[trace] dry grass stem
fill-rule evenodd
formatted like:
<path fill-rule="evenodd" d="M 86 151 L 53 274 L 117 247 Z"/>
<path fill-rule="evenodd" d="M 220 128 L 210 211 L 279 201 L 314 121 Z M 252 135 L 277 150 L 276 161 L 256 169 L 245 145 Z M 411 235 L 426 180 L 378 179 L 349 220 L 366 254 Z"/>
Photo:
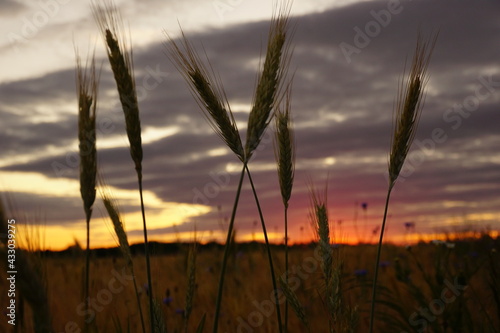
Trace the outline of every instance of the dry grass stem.
<path fill-rule="evenodd" d="M 208 69 L 202 61 L 194 48 L 183 33 L 180 41 L 176 42 L 167 34 L 170 44 L 166 45 L 170 58 L 188 83 L 192 93 L 198 103 L 210 125 L 226 144 L 238 157 L 242 162 L 244 159 L 244 152 L 239 132 L 220 79 L 214 72 L 212 68 Z"/>
<path fill-rule="evenodd" d="M 389 160 L 389 180 L 392 187 L 398 177 L 415 136 L 424 100 L 424 91 L 428 78 L 427 69 L 438 35 L 436 34 L 427 40 L 423 40 L 420 34 L 418 37 L 415 52 L 411 68 L 406 83 L 402 81 L 398 90 L 398 94 L 395 112 L 395 121 L 393 135 L 391 142 L 391 148 Z"/>
<path fill-rule="evenodd" d="M 245 149 L 246 159 L 250 160 L 253 152 L 258 146 L 265 131 L 273 116 L 273 109 L 279 102 L 279 94 L 284 76 L 286 75 L 291 54 L 288 41 L 289 29 L 290 2 L 285 2 L 276 9 L 277 12 L 273 16 L 269 33 L 266 55 L 262 71 L 258 78 L 256 90 L 254 96 L 253 106 L 249 116 Z"/>
<path fill-rule="evenodd" d="M 124 35 L 122 32 L 122 22 L 119 13 L 111 0 L 105 2 L 101 7 L 92 2 L 92 10 L 105 42 L 108 57 L 114 76 L 125 117 L 126 130 L 130 145 L 130 152 L 137 174 L 143 224 L 143 229 L 146 263 L 146 267 L 149 289 L 150 329 L 152 333 L 155 333 L 153 311 L 153 288 L 152 284 L 151 273 L 149 249 L 143 192 L 142 177 L 142 161 L 143 155 L 141 135 L 141 128 L 138 103 L 133 71 L 132 52 L 126 45 Z"/>

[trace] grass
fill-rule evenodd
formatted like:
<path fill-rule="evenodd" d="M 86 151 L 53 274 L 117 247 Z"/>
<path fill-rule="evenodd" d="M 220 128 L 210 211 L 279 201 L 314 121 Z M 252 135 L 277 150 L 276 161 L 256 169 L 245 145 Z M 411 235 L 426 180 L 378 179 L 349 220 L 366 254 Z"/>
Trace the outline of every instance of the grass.
<path fill-rule="evenodd" d="M 77 55 L 76 64 L 76 80 L 78 103 L 78 130 L 80 165 L 80 191 L 83 202 L 84 210 L 86 218 L 86 256 L 84 294 L 84 300 L 87 304 L 87 311 L 89 307 L 88 301 L 89 297 L 90 281 L 90 222 L 92 214 L 92 210 L 96 195 L 97 161 L 96 136 L 96 114 L 97 106 L 98 76 L 96 73 L 94 56 L 90 61 L 89 68 L 82 68 L 80 57 Z"/>
<path fill-rule="evenodd" d="M 291 84 L 286 89 L 285 103 L 278 109 L 275 120 L 275 152 L 277 164 L 278 177 L 281 195 L 284 207 L 284 223 L 285 255 L 285 272 L 289 272 L 288 235 L 288 213 L 289 201 L 291 197 L 294 179 L 295 151 L 294 139 L 291 116 Z M 280 284 L 287 296 L 287 301 L 285 302 L 284 325 L 284 331 L 288 332 L 288 299 L 290 299 L 294 309 L 304 323 L 308 326 L 301 307 L 298 303 L 293 292 L 288 287 L 288 275 L 286 275 L 284 280 L 280 280 Z"/>
<path fill-rule="evenodd" d="M 148 235 L 144 202 L 143 195 L 143 185 L 142 162 L 143 157 L 140 116 L 134 77 L 132 52 L 127 46 L 123 30 L 120 16 L 112 1 L 105 1 L 101 7 L 92 2 L 92 9 L 97 23 L 99 27 L 105 43 L 109 62 L 113 73 L 125 118 L 126 132 L 129 140 L 130 154 L 135 166 L 137 175 L 143 226 L 144 243 L 146 256 L 146 267 L 148 279 L 149 297 L 150 328 L 152 333 L 157 332 L 153 324 L 159 320 L 154 317 L 154 303 L 153 288 L 151 274 Z"/>
<path fill-rule="evenodd" d="M 288 38 L 289 32 L 289 26 L 290 3 L 286 1 L 276 5 L 269 32 L 266 55 L 262 69 L 257 81 L 253 104 L 248 118 L 247 135 L 244 150 L 241 140 L 232 112 L 221 82 L 211 66 L 209 71 L 208 66 L 204 65 L 196 51 L 183 32 L 181 41 L 177 42 L 167 34 L 169 42 L 166 46 L 170 58 L 186 80 L 193 94 L 213 129 L 236 155 L 242 163 L 242 170 L 239 181 L 226 238 L 226 249 L 223 256 L 221 272 L 217 299 L 215 307 L 215 318 L 213 328 L 214 333 L 218 332 L 218 321 L 220 316 L 226 270 L 231 240 L 233 236 L 235 219 L 244 176 L 246 172 L 249 179 L 258 210 L 264 237 L 266 244 L 273 290 L 277 290 L 276 276 L 264 219 L 257 194 L 248 165 L 264 134 L 274 115 L 274 110 L 280 101 L 280 89 L 287 71 L 290 54 Z M 282 333 L 282 326 L 281 313 L 277 294 L 274 295 L 279 332 Z"/>
<path fill-rule="evenodd" d="M 394 127 L 388 165 L 389 181 L 383 217 L 374 269 L 375 273 L 373 280 L 371 305 L 370 316 L 370 333 L 372 333 L 374 328 L 377 283 L 381 252 L 391 192 L 395 185 L 405 161 L 416 133 L 421 112 L 422 111 L 425 86 L 428 80 L 427 70 L 430 60 L 438 35 L 431 36 L 428 40 L 424 40 L 419 33 L 417 39 L 417 43 L 409 75 L 406 79 L 406 82 L 402 81 L 399 89 L 396 103 Z"/>

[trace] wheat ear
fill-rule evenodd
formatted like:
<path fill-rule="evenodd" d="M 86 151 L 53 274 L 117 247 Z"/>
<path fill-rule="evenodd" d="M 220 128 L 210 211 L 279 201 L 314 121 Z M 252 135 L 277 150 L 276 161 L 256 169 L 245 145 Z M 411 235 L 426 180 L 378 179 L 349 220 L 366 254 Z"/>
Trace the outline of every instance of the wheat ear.
<path fill-rule="evenodd" d="M 284 105 L 279 107 L 275 118 L 275 153 L 278 169 L 278 175 L 282 200 L 285 207 L 288 208 L 288 203 L 290 199 L 292 191 L 294 178 L 295 152 L 294 134 L 292 126 L 291 113 L 291 92 L 290 88 L 287 88 Z"/>
<path fill-rule="evenodd" d="M 391 148 L 389 158 L 389 181 L 392 187 L 398 177 L 415 136 L 424 101 L 424 89 L 428 79 L 427 69 L 437 38 L 437 34 L 425 42 L 419 34 L 417 39 L 417 43 L 411 68 L 406 83 L 402 81 L 398 89 L 398 95 L 395 110 L 395 117 L 393 135 L 391 141 Z"/>
<path fill-rule="evenodd" d="M 133 70 L 132 51 L 127 47 L 122 29 L 122 22 L 119 14 L 112 1 L 104 1 L 103 7 L 98 6 L 92 2 L 92 8 L 95 18 L 103 36 L 105 43 L 109 61 L 113 72 L 117 87 L 125 118 L 126 130 L 130 145 L 130 152 L 137 174 L 143 224 L 143 230 L 148 284 L 149 290 L 150 325 L 152 333 L 155 333 L 153 307 L 153 289 L 151 275 L 149 248 L 143 193 L 142 174 L 142 162 L 143 154 L 141 136 L 141 129 L 137 96 L 134 79 Z"/>
<path fill-rule="evenodd" d="M 273 116 L 273 110 L 279 100 L 278 96 L 282 85 L 283 78 L 286 74 L 291 55 L 288 34 L 290 34 L 289 27 L 290 2 L 285 2 L 277 8 L 272 20 L 269 32 L 266 55 L 262 71 L 258 78 L 254 98 L 253 105 L 249 116 L 248 123 L 245 150 L 246 158 L 248 161 L 259 144 L 264 133 Z"/>
<path fill-rule="evenodd" d="M 304 308 L 298 299 L 295 293 L 286 282 L 282 277 L 279 281 L 280 282 L 280 286 L 286 298 L 286 300 L 290 303 L 292 308 L 301 322 L 306 327 L 308 332 L 310 331 L 309 324 L 306 313 Z"/>
<path fill-rule="evenodd" d="M 438 36 L 438 32 L 424 41 L 419 33 L 417 37 L 417 42 L 411 68 L 405 84 L 403 80 L 399 85 L 395 113 L 395 121 L 388 166 L 389 176 L 389 184 L 385 204 L 384 213 L 377 250 L 374 272 L 370 316 L 369 332 L 373 333 L 377 285 L 380 257 L 391 192 L 399 175 L 416 133 L 421 112 L 423 106 L 425 85 L 428 81 L 427 68 Z"/>
<path fill-rule="evenodd" d="M 326 189 L 323 197 L 312 189 L 311 194 L 311 206 L 312 206 L 310 214 L 312 224 L 315 231 L 318 242 L 319 252 L 322 259 L 321 265 L 323 273 L 323 277 L 327 285 L 327 287 L 332 279 L 333 257 L 330 242 L 330 232 L 328 216 L 328 210 L 326 200 Z"/>
<path fill-rule="evenodd" d="M 96 141 L 96 114 L 98 83 L 99 79 L 96 73 L 94 56 L 90 61 L 90 65 L 87 63 L 84 69 L 82 66 L 80 58 L 77 54 L 76 61 L 76 82 L 78 102 L 78 132 L 79 144 L 80 166 L 80 191 L 86 217 L 86 249 L 84 293 L 84 301 L 88 309 L 89 305 L 90 279 L 90 221 L 92 213 L 92 207 L 95 201 L 96 193 L 97 160 Z"/>
<path fill-rule="evenodd" d="M 146 333 L 144 318 L 136 279 L 132 257 L 127 235 L 124 227 L 120 213 L 115 200 L 112 197 L 109 190 L 106 186 L 101 178 L 100 184 L 102 201 L 112 222 L 114 230 L 118 240 L 120 250 L 133 277 L 134 290 L 136 295 L 137 304 L 141 321 L 141 325 L 143 333 Z"/>
<path fill-rule="evenodd" d="M 240 174 L 238 185 L 228 228 L 218 287 L 213 328 L 214 333 L 218 332 L 218 322 L 222 301 L 224 282 L 230 246 L 234 228 L 234 223 L 243 181 L 246 163 L 242 144 L 238 129 L 219 78 L 214 73 L 212 68 L 209 72 L 200 59 L 193 47 L 188 41 L 183 32 L 179 45 L 167 34 L 166 35 L 170 43 L 166 47 L 170 58 L 187 82 L 194 97 L 204 114 L 209 123 L 216 133 L 236 155 L 243 164 L 242 170 Z"/>
<path fill-rule="evenodd" d="M 121 18 L 114 4 L 110 1 L 104 1 L 103 7 L 99 7 L 94 4 L 92 8 L 96 21 L 103 36 L 109 61 L 116 83 L 125 119 L 126 130 L 130 145 L 130 153 L 136 169 L 139 174 L 142 170 L 142 159 L 143 157 L 141 135 L 141 127 L 139 113 L 139 108 L 133 70 L 133 63 L 132 52 L 126 41 L 123 32 L 123 26 Z"/>
<path fill-rule="evenodd" d="M 252 190 L 257 207 L 265 241 L 269 264 L 273 289 L 277 291 L 277 284 L 269 241 L 267 234 L 266 225 L 255 187 L 248 165 L 254 151 L 258 146 L 264 133 L 272 118 L 274 109 L 279 103 L 281 99 L 280 95 L 280 91 L 284 77 L 287 71 L 291 54 L 288 39 L 289 29 L 290 1 L 285 1 L 276 5 L 271 22 L 269 33 L 267 49 L 262 72 L 258 78 L 253 104 L 248 121 L 245 151 L 245 160 L 244 165 Z M 279 332 L 283 332 L 280 307 L 277 293 L 274 293 Z"/>
<path fill-rule="evenodd" d="M 181 28 L 182 36 L 178 43 L 166 33 L 166 35 L 170 43 L 166 45 L 169 57 L 186 80 L 192 93 L 210 125 L 216 133 L 236 155 L 242 162 L 244 158 L 244 152 L 239 132 L 220 78 L 214 72 L 213 68 L 204 64 L 191 43 L 187 39 Z"/>
<path fill-rule="evenodd" d="M 152 309 L 154 320 L 153 326 L 155 331 L 157 332 L 164 333 L 168 332 L 165 317 L 163 311 L 161 307 L 161 303 L 155 298 L 153 301 L 153 309 Z"/>
<path fill-rule="evenodd" d="M 311 204 L 312 208 L 310 213 L 312 226 L 315 231 L 318 242 L 319 253 L 321 258 L 321 266 L 325 283 L 326 304 L 329 311 L 329 318 L 328 316 L 330 332 L 332 332 L 334 325 L 332 318 L 336 311 L 335 302 L 336 286 L 336 277 L 333 268 L 333 255 L 330 240 L 330 230 L 327 203 L 327 188 L 325 188 L 325 194 L 321 195 L 315 192 L 311 186 Z"/>

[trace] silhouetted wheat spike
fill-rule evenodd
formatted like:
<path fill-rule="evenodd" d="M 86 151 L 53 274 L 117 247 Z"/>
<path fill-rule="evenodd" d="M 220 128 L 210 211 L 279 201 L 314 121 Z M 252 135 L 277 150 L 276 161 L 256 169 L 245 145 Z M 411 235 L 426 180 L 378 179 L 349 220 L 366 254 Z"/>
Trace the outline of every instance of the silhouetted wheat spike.
<path fill-rule="evenodd" d="M 277 287 L 265 225 L 260 207 L 247 164 L 253 152 L 257 147 L 266 128 L 272 118 L 272 112 L 289 59 L 288 45 L 286 36 L 287 32 L 289 9 L 290 1 L 284 1 L 284 5 L 276 7 L 278 14 L 274 14 L 272 19 L 267 53 L 262 73 L 259 78 L 249 121 L 249 135 L 247 131 L 247 147 L 243 149 L 239 133 L 220 80 L 211 69 L 207 71 L 196 52 L 183 33 L 179 44 L 166 33 L 170 44 L 166 45 L 170 58 L 187 81 L 193 94 L 209 122 L 216 132 L 243 163 L 243 167 L 239 181 L 227 234 L 222 266 L 219 282 L 213 329 L 214 333 L 218 332 L 218 321 L 220 312 L 225 273 L 229 252 L 229 246 L 234 226 L 234 222 L 245 170 L 248 174 L 261 219 L 262 226 L 267 248 L 273 284 L 273 289 Z M 278 299 L 276 301 L 277 315 L 279 323 L 279 331 L 282 331 Z"/>
<path fill-rule="evenodd" d="M 278 175 L 282 199 L 284 207 L 285 241 L 285 272 L 288 272 L 289 266 L 288 231 L 288 203 L 290 199 L 292 191 L 294 176 L 295 148 L 290 116 L 291 108 L 291 83 L 287 88 L 283 107 L 280 103 L 275 119 L 275 153 L 278 169 Z M 288 332 L 288 297 L 285 306 L 284 332 Z M 287 273 L 284 281 L 288 286 L 288 275 Z"/>
<path fill-rule="evenodd" d="M 317 237 L 320 256 L 322 257 L 321 267 L 323 271 L 323 277 L 325 280 L 327 288 L 332 280 L 333 259 L 330 241 L 330 232 L 328 216 L 328 210 L 326 200 L 326 191 L 323 199 L 313 191 L 311 192 L 312 202 L 312 210 L 310 214 L 313 226 Z"/>
<path fill-rule="evenodd" d="M 290 199 L 293 187 L 294 175 L 295 150 L 293 130 L 291 124 L 291 90 L 287 88 L 284 107 L 278 109 L 275 120 L 276 133 L 275 134 L 275 152 L 278 168 L 278 174 L 281 193 L 282 198 L 285 208 L 288 208 L 288 203 Z"/>
<path fill-rule="evenodd" d="M 191 91 L 203 112 L 207 120 L 216 133 L 237 156 L 242 162 L 244 159 L 244 153 L 242 143 L 236 123 L 221 82 L 219 77 L 215 75 L 212 68 L 208 70 L 201 60 L 193 47 L 182 31 L 182 38 L 178 43 L 166 34 L 171 44 L 166 45 L 171 59 L 174 63 L 189 85 Z"/>
<path fill-rule="evenodd" d="M 424 100 L 423 96 L 425 84 L 428 80 L 427 69 L 437 36 L 436 34 L 433 39 L 426 42 L 421 40 L 420 35 L 418 38 L 414 58 L 406 84 L 401 83 L 398 93 L 398 97 L 396 105 L 396 112 L 393 135 L 391 143 L 391 148 L 389 164 L 389 182 L 393 186 L 400 172 L 415 136 Z"/>
<path fill-rule="evenodd" d="M 318 244 L 319 253 L 321 258 L 321 266 L 325 283 L 325 300 L 329 315 L 328 318 L 329 322 L 330 332 L 334 331 L 334 323 L 332 319 L 337 310 L 335 305 L 336 293 L 339 293 L 338 289 L 339 281 L 334 280 L 338 272 L 333 270 L 333 255 L 330 240 L 330 231 L 328 210 L 327 203 L 327 188 L 325 188 L 325 194 L 321 195 L 315 192 L 313 187 L 311 187 L 311 204 L 312 208 L 310 213 L 312 226 L 315 231 Z"/>
<path fill-rule="evenodd" d="M 138 308 L 140 316 L 142 331 L 146 332 L 143 313 L 136 279 L 132 257 L 127 235 L 116 203 L 111 196 L 109 189 L 106 186 L 101 178 L 100 180 L 101 196 L 105 207 L 112 222 L 114 230 L 118 240 L 120 249 L 130 271 L 133 277 L 134 291 L 135 291 Z"/>
<path fill-rule="evenodd" d="M 232 113 L 221 83 L 219 79 L 218 80 L 211 69 L 210 73 L 204 66 L 196 52 L 183 33 L 180 47 L 167 33 L 170 44 L 166 46 L 170 60 L 172 60 L 189 85 L 191 91 L 209 123 L 216 133 L 236 155 L 243 163 L 227 233 L 221 272 L 220 274 L 213 327 L 213 333 L 218 332 L 218 322 L 222 299 L 223 289 L 231 238 L 233 234 L 235 218 L 240 196 L 244 175 L 246 163 L 240 136 Z"/>
<path fill-rule="evenodd" d="M 285 2 L 276 8 L 276 12 L 273 17 L 269 33 L 266 57 L 263 66 L 262 72 L 258 78 L 252 109 L 249 116 L 248 123 L 245 150 L 245 156 L 248 161 L 251 158 L 253 151 L 257 148 L 266 129 L 273 116 L 273 110 L 279 101 L 279 94 L 284 76 L 286 75 L 291 54 L 287 35 L 291 33 L 289 27 L 290 2 Z"/>
<path fill-rule="evenodd" d="M 309 324 L 304 308 L 298 299 L 295 293 L 285 281 L 282 277 L 279 281 L 280 283 L 280 287 L 283 292 L 285 296 L 287 301 L 290 303 L 292 308 L 301 322 L 306 327 L 308 332 L 310 331 Z"/>
<path fill-rule="evenodd" d="M 262 211 L 256 191 L 248 165 L 254 151 L 258 146 L 267 127 L 271 121 L 274 114 L 274 110 L 281 100 L 280 92 L 283 81 L 287 71 L 291 54 L 289 46 L 288 34 L 292 33 L 289 30 L 290 1 L 284 1 L 275 4 L 273 15 L 269 32 L 266 55 L 261 73 L 258 78 L 253 104 L 248 121 L 245 151 L 245 160 L 244 167 L 247 173 L 259 214 L 267 251 L 273 289 L 277 291 L 278 285 L 276 279 L 271 251 L 267 234 L 266 226 Z M 276 292 L 275 297 L 276 312 L 278 323 L 278 331 L 281 333 L 283 329 L 281 317 L 280 304 Z"/>
<path fill-rule="evenodd" d="M 376 286 L 377 282 L 381 250 L 391 191 L 394 186 L 406 159 L 417 130 L 418 124 L 424 101 L 424 91 L 428 78 L 427 70 L 430 60 L 438 35 L 437 33 L 431 36 L 427 40 L 423 40 L 419 32 L 417 39 L 417 43 L 410 71 L 406 81 L 401 81 L 398 91 L 395 113 L 395 120 L 388 165 L 389 177 L 389 185 L 386 200 L 384 214 L 377 251 L 377 255 L 374 272 L 370 319 L 370 327 L 369 332 L 373 333 L 376 296 Z"/>
<path fill-rule="evenodd" d="M 149 248 L 147 233 L 147 228 L 143 196 L 142 173 L 142 162 L 143 154 L 141 138 L 141 128 L 139 114 L 139 109 L 135 85 L 133 72 L 132 51 L 127 48 L 122 30 L 122 24 L 120 16 L 112 1 L 104 1 L 102 8 L 93 2 L 92 7 L 95 18 L 103 36 L 105 43 L 109 60 L 115 79 L 123 111 L 125 116 L 126 130 L 130 145 L 130 152 L 137 173 L 143 223 L 143 229 L 145 249 L 146 264 L 149 292 L 150 318 L 151 332 L 155 333 L 153 309 L 153 289 L 151 275 Z"/>
<path fill-rule="evenodd" d="M 88 309 L 89 304 L 90 250 L 90 223 L 92 212 L 92 207 L 95 201 L 96 193 L 97 160 L 96 141 L 96 115 L 98 76 L 96 76 L 95 61 L 94 56 L 90 61 L 90 65 L 87 63 L 85 68 L 82 67 L 79 56 L 77 54 L 76 63 L 76 82 L 78 102 L 78 132 L 79 144 L 80 166 L 80 191 L 86 217 L 86 252 L 84 292 L 84 301 Z"/>

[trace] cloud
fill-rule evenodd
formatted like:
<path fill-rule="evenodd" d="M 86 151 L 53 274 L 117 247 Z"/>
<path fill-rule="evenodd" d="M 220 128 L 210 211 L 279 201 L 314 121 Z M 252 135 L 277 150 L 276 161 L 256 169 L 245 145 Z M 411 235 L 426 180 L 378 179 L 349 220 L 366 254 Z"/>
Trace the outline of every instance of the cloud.
<path fill-rule="evenodd" d="M 2 16 L 6 17 L 15 15 L 19 13 L 25 9 L 25 5 L 14 0 L 0 0 L 0 6 L 2 9 L 2 13 L 1 11 L 0 16 Z"/>

